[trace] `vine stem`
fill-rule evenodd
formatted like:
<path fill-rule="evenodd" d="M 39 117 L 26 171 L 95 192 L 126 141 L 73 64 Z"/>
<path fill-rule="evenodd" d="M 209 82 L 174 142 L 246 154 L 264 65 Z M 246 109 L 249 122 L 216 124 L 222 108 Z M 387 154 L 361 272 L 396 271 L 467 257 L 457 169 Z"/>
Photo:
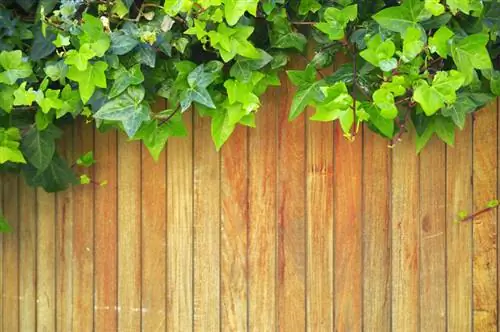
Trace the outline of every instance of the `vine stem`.
<path fill-rule="evenodd" d="M 398 134 L 394 137 L 389 147 L 392 148 L 398 143 L 396 142 L 400 142 L 401 140 L 402 135 L 406 132 L 406 124 L 408 120 L 410 114 L 410 110 L 408 109 L 405 114 L 404 119 L 399 125 L 399 130 Z"/>
<path fill-rule="evenodd" d="M 296 22 L 291 22 L 291 24 L 296 25 L 314 25 L 320 22 L 306 21 L 294 21 Z"/>
<path fill-rule="evenodd" d="M 491 207 L 487 207 L 481 210 L 475 212 L 467 216 L 460 220 L 458 221 L 463 222 L 471 221 L 475 218 L 478 217 L 478 216 L 493 210 L 497 208 L 499 206 L 493 206 Z"/>

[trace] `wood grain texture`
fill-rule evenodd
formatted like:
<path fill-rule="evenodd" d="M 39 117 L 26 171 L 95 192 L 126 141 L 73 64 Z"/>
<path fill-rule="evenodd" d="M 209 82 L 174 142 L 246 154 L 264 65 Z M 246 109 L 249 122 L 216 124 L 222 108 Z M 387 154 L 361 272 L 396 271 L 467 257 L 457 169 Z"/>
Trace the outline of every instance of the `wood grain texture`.
<path fill-rule="evenodd" d="M 167 278 L 167 331 L 191 331 L 193 327 L 193 157 L 192 153 L 193 143 L 193 114 L 191 110 L 183 115 L 188 132 L 188 137 L 169 139 L 167 151 Z"/>
<path fill-rule="evenodd" d="M 419 201 L 419 186 L 418 159 L 415 149 L 415 132 L 404 135 L 403 140 L 397 143 L 392 152 L 392 199 L 391 203 L 392 229 L 392 245 L 391 249 L 392 271 L 392 330 L 397 331 L 417 331 L 419 327 L 419 266 L 420 262 L 419 247 L 419 225 L 418 221 Z"/>
<path fill-rule="evenodd" d="M 247 263 L 248 225 L 249 221 L 248 214 L 248 127 L 238 126 L 231 137 L 222 148 L 221 153 L 221 329 L 225 331 L 246 331 L 248 322 L 247 311 L 248 300 L 247 291 Z"/>
<path fill-rule="evenodd" d="M 256 128 L 251 129 L 249 135 L 249 203 L 248 254 L 248 311 L 249 331 L 276 331 L 277 323 L 276 284 L 276 251 L 277 247 L 276 234 L 277 201 L 276 197 L 277 175 L 277 147 L 276 143 L 277 133 L 276 129 L 278 112 L 272 102 L 278 97 L 279 89 L 271 88 L 263 97 L 262 107 L 256 116 Z"/>
<path fill-rule="evenodd" d="M 56 205 L 55 194 L 47 193 L 42 189 L 37 189 L 37 257 L 37 280 L 36 289 L 37 303 L 36 310 L 37 314 L 36 321 L 38 331 L 48 332 L 56 330 L 56 297 L 57 293 L 55 276 L 56 278 L 56 233 L 55 229 L 56 215 Z M 65 294 L 65 296 L 71 296 L 71 294 Z"/>
<path fill-rule="evenodd" d="M 419 174 L 420 186 L 420 202 L 419 209 L 420 231 L 420 297 L 419 308 L 420 328 L 424 331 L 446 331 L 446 259 L 445 255 L 446 243 L 446 155 L 444 143 L 434 137 L 420 154 Z"/>
<path fill-rule="evenodd" d="M 365 129 L 363 133 L 363 267 L 363 326 L 366 331 L 374 331 L 387 332 L 391 330 L 391 323 L 390 319 L 391 311 L 391 230 L 390 204 L 391 174 L 390 152 L 387 140 Z"/>
<path fill-rule="evenodd" d="M 498 292 L 496 283 L 498 270 L 497 261 L 497 212 L 493 210 L 474 219 L 473 224 L 473 323 L 474 331 L 494 331 L 498 329 L 497 315 L 498 311 Z M 498 137 L 497 120 L 497 103 L 495 102 L 486 109 L 480 111 L 474 115 L 473 128 L 473 207 L 476 211 L 484 208 L 488 201 L 497 198 L 497 171 L 498 167 L 497 144 Z"/>
<path fill-rule="evenodd" d="M 361 331 L 362 321 L 362 213 L 362 132 L 358 133 L 354 141 L 350 142 L 344 138 L 342 130 L 337 122 L 334 128 L 334 142 L 335 146 L 334 161 L 335 176 L 334 181 L 334 218 L 335 222 L 334 237 L 335 270 L 334 274 L 335 288 L 335 330 L 340 331 Z"/>
<path fill-rule="evenodd" d="M 278 327 L 280 331 L 305 330 L 307 317 L 305 300 L 306 274 L 306 250 L 305 233 L 306 229 L 305 190 L 306 153 L 305 148 L 305 115 L 301 115 L 292 122 L 288 122 L 288 116 L 295 88 L 282 76 L 281 93 L 276 101 L 278 114 L 278 177 L 277 181 L 278 207 L 278 272 Z M 303 68 L 305 62 L 301 59 L 294 59 L 294 68 Z"/>
<path fill-rule="evenodd" d="M 19 307 L 20 313 L 19 323 L 20 331 L 36 331 L 36 237 L 36 190 L 28 186 L 22 181 L 19 187 L 19 218 L 20 222 L 19 229 L 19 255 L 20 253 L 19 268 L 20 279 L 19 282 L 19 293 L 20 303 Z"/>
<path fill-rule="evenodd" d="M 454 148 L 447 147 L 446 166 L 446 204 L 447 208 L 446 219 L 446 239 L 447 275 L 447 331 L 472 331 L 472 223 L 460 224 L 456 223 L 458 211 L 471 211 L 472 206 L 472 127 L 469 118 L 463 131 L 457 132 Z"/>
<path fill-rule="evenodd" d="M 166 250 L 166 235 L 167 215 L 165 210 L 167 189 L 166 182 L 166 152 L 162 151 L 157 162 L 153 159 L 146 147 L 142 145 L 142 172 L 141 176 L 142 190 L 141 196 L 142 202 L 142 216 L 141 249 L 142 295 L 141 299 L 142 323 L 142 331 L 146 332 L 155 331 L 165 331 L 166 327 Z M 160 111 L 165 109 L 165 103 L 162 99 L 155 104 L 155 109 Z"/>
<path fill-rule="evenodd" d="M 141 331 L 141 300 L 142 289 L 141 274 L 141 146 L 139 142 L 131 142 L 121 133 L 118 138 L 118 172 L 117 176 L 119 189 L 118 194 L 118 295 L 118 331 Z"/>
<path fill-rule="evenodd" d="M 94 204 L 95 214 L 95 280 L 95 296 L 94 317 L 95 331 L 100 332 L 117 331 L 118 307 L 117 299 L 118 289 L 118 251 L 117 234 L 118 228 L 117 219 L 118 215 L 117 196 L 118 183 L 117 176 L 117 134 L 114 130 L 103 134 L 95 133 L 95 148 L 94 152 L 97 162 L 94 168 L 94 177 L 97 182 L 107 181 L 107 185 L 95 188 Z"/>
<path fill-rule="evenodd" d="M 306 289 L 307 295 L 307 331 L 332 331 L 334 326 L 333 307 L 334 307 L 333 270 L 334 253 L 333 246 L 333 221 L 334 217 L 333 202 L 333 181 L 334 177 L 333 158 L 334 154 L 333 135 L 333 124 L 317 122 L 308 120 L 306 125 L 307 161 L 306 179 L 307 183 L 307 198 L 306 202 L 307 220 L 307 285 Z M 313 115 L 310 110 L 307 115 Z"/>
<path fill-rule="evenodd" d="M 210 134 L 210 119 L 195 116 L 194 127 L 194 199 L 194 253 L 193 273 L 194 291 L 194 298 L 193 302 L 194 308 L 193 319 L 194 329 L 198 331 L 215 331 L 220 329 L 220 158 L 214 148 Z"/>
<path fill-rule="evenodd" d="M 74 213 L 73 204 L 73 190 L 67 190 L 56 194 L 56 219 L 55 221 L 56 233 L 55 245 L 56 255 L 56 326 L 58 331 L 71 331 L 73 318 L 73 309 L 78 310 L 73 305 L 73 238 Z M 64 129 L 63 138 L 59 141 L 58 150 L 59 154 L 67 160 L 73 160 L 74 156 L 73 150 L 74 132 L 74 127 L 68 127 Z"/>
<path fill-rule="evenodd" d="M 12 232 L 3 234 L 3 265 L 2 269 L 3 277 L 3 286 L 2 291 L 3 305 L 1 314 L 3 331 L 10 331 L 15 332 L 19 331 L 19 276 L 19 245 L 20 225 L 21 221 L 19 218 L 18 185 L 19 179 L 13 175 L 8 175 L 4 177 L 3 187 L 4 205 L 4 216 L 12 228 Z"/>
<path fill-rule="evenodd" d="M 94 194 L 95 184 L 89 184 L 87 185 L 75 186 L 73 190 L 73 216 L 74 220 L 73 231 L 73 283 L 72 288 L 73 306 L 78 309 L 78 313 L 73 309 L 72 327 L 74 331 L 91 331 L 93 328 L 94 298 Z M 76 124 L 74 135 L 74 160 L 94 149 L 94 124 L 81 121 Z M 83 167 L 78 167 L 77 172 L 80 174 L 85 174 L 94 181 L 94 175 L 93 168 L 84 169 Z"/>

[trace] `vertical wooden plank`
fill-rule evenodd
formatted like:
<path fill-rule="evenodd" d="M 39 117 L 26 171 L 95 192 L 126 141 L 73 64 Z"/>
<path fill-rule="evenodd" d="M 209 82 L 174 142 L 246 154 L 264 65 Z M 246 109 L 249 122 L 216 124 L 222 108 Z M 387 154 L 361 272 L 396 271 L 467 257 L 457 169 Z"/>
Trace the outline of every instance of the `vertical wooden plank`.
<path fill-rule="evenodd" d="M 93 317 L 94 305 L 93 280 L 94 268 L 93 264 L 94 246 L 94 184 L 82 185 L 73 187 L 73 215 L 74 219 L 73 232 L 73 284 L 72 289 L 73 301 L 73 330 L 78 331 L 89 331 L 93 329 Z M 76 160 L 82 155 L 94 149 L 94 124 L 81 121 L 75 124 L 74 153 L 74 160 Z M 94 179 L 93 168 L 88 169 L 78 168 L 78 174 L 86 174 L 92 179 Z"/>
<path fill-rule="evenodd" d="M 458 211 L 471 211 L 472 205 L 472 134 L 470 120 L 469 118 L 463 131 L 457 132 L 454 148 L 448 147 L 446 160 L 447 172 L 446 202 L 447 212 L 446 236 L 447 242 L 446 246 L 447 268 L 447 331 L 470 331 L 472 327 L 472 223 L 460 224 L 455 223 Z"/>
<path fill-rule="evenodd" d="M 335 151 L 334 155 L 335 181 L 334 190 L 335 246 L 335 329 L 339 331 L 360 331 L 362 323 L 362 240 L 361 236 L 362 224 L 362 191 L 362 132 L 358 133 L 355 141 L 351 142 L 345 139 L 340 125 L 336 122 L 334 132 Z"/>
<path fill-rule="evenodd" d="M 495 209 L 474 219 L 473 228 L 473 325 L 475 331 L 494 331 L 498 329 L 497 313 L 498 309 L 497 270 L 497 214 Z M 475 211 L 482 209 L 488 201 L 497 198 L 497 183 L 496 185 L 498 163 L 497 148 L 498 133 L 497 126 L 497 101 L 474 115 L 473 128 L 473 207 Z"/>
<path fill-rule="evenodd" d="M 277 151 L 276 147 L 277 143 L 277 108 L 274 103 L 280 94 L 278 88 L 270 88 L 262 98 L 262 106 L 256 116 L 256 128 L 250 130 L 249 145 L 249 190 L 248 269 L 249 327 L 249 331 L 275 331 L 277 324 L 276 307 L 276 219 Z"/>
<path fill-rule="evenodd" d="M 194 240 L 194 329 L 201 331 L 215 331 L 220 329 L 220 159 L 213 145 L 210 135 L 211 130 L 210 119 L 195 116 L 194 127 Z"/>
<path fill-rule="evenodd" d="M 167 222 L 165 209 L 166 199 L 166 154 L 164 150 L 159 157 L 158 161 L 154 161 L 147 149 L 143 144 L 142 149 L 142 167 L 141 171 L 142 181 L 142 220 L 141 243 L 142 263 L 141 267 L 142 275 L 142 331 L 146 332 L 153 331 L 165 331 L 166 325 L 166 246 L 166 226 Z M 161 111 L 165 108 L 164 99 L 156 102 L 155 108 Z"/>
<path fill-rule="evenodd" d="M 124 134 L 120 134 L 118 140 L 118 255 L 118 331 L 141 331 L 141 326 L 141 211 L 141 142 L 129 142 Z"/>
<path fill-rule="evenodd" d="M 278 108 L 278 218 L 278 318 L 280 331 L 305 330 L 306 324 L 306 295 L 305 290 L 306 278 L 305 274 L 306 266 L 306 252 L 305 233 L 306 229 L 305 194 L 305 170 L 306 163 L 305 138 L 305 116 L 302 115 L 291 122 L 287 120 L 295 89 L 286 79 L 282 77 L 281 95 L 276 101 Z M 294 59 L 296 67 L 302 69 L 305 65 L 304 60 Z"/>
<path fill-rule="evenodd" d="M 411 132 L 403 136 L 403 140 L 394 147 L 392 153 L 392 200 L 391 204 L 392 226 L 392 247 L 391 251 L 392 265 L 392 330 L 397 331 L 417 331 L 419 320 L 419 226 L 418 220 L 419 202 L 419 188 L 418 157 L 415 150 L 415 133 Z"/>
<path fill-rule="evenodd" d="M 334 172 L 333 165 L 334 148 L 333 143 L 333 124 L 312 121 L 308 120 L 306 125 L 307 159 L 307 201 L 306 205 L 307 213 L 307 309 L 308 314 L 307 331 L 332 331 L 334 327 L 333 309 L 334 305 L 333 278 L 333 262 L 334 258 L 333 243 L 333 176 Z M 308 116 L 314 113 L 309 109 Z"/>
<path fill-rule="evenodd" d="M 169 139 L 167 153 L 167 283 L 167 331 L 193 331 L 193 325 L 193 221 L 193 112 L 188 112 L 183 115 L 188 132 L 188 137 Z"/>
<path fill-rule="evenodd" d="M 56 325 L 55 312 L 56 308 L 56 292 L 55 273 L 56 255 L 55 248 L 56 236 L 55 232 L 56 214 L 56 205 L 55 194 L 47 193 L 40 187 L 37 191 L 37 236 L 36 240 L 37 246 L 36 253 L 37 251 L 37 308 L 37 316 L 36 320 L 37 326 L 37 331 L 56 331 Z"/>
<path fill-rule="evenodd" d="M 445 259 L 446 245 L 446 164 L 445 145 L 435 137 L 428 144 L 420 154 L 420 169 L 419 173 L 420 187 L 420 253 L 421 257 L 420 272 L 420 327 L 422 331 L 446 331 L 446 263 Z"/>
<path fill-rule="evenodd" d="M 248 128 L 238 126 L 223 147 L 221 153 L 221 288 L 221 329 L 225 331 L 245 331 L 247 327 L 247 255 L 248 202 Z"/>
<path fill-rule="evenodd" d="M 73 309 L 72 297 L 73 275 L 73 191 L 69 189 L 56 194 L 56 260 L 56 288 L 57 292 L 56 299 L 56 326 L 58 331 L 71 331 L 72 327 Z M 59 142 L 59 151 L 62 157 L 69 162 L 74 159 L 73 150 L 74 128 L 72 125 L 64 129 L 63 137 Z"/>
<path fill-rule="evenodd" d="M 4 177 L 3 196 L 4 194 L 4 216 L 12 227 L 12 232 L 3 234 L 3 287 L 2 291 L 3 303 L 2 320 L 3 331 L 10 331 L 14 332 L 19 331 L 19 295 L 19 236 L 20 228 L 18 198 L 18 176 L 12 174 Z"/>
<path fill-rule="evenodd" d="M 118 266 L 117 231 L 117 192 L 118 188 L 117 175 L 117 131 L 112 131 L 95 135 L 95 155 L 96 163 L 94 172 L 96 182 L 107 181 L 107 185 L 99 187 L 95 189 L 95 303 L 94 311 L 95 331 L 108 332 L 117 331 L 117 305 L 118 279 L 117 272 Z"/>
<path fill-rule="evenodd" d="M 36 330 L 36 197 L 35 190 L 22 182 L 19 187 L 19 218 L 20 222 L 19 229 L 19 236 L 20 240 L 19 251 L 20 256 L 19 265 L 20 281 L 19 279 L 20 319 L 20 331 L 25 331 L 27 332 Z"/>
<path fill-rule="evenodd" d="M 364 147 L 363 154 L 363 278 L 363 328 L 367 331 L 389 332 L 391 328 L 390 313 L 390 289 L 391 285 L 390 272 L 391 235 L 390 202 L 390 189 L 391 169 L 390 156 L 387 140 L 369 130 L 365 130 L 363 134 L 363 143 Z"/>

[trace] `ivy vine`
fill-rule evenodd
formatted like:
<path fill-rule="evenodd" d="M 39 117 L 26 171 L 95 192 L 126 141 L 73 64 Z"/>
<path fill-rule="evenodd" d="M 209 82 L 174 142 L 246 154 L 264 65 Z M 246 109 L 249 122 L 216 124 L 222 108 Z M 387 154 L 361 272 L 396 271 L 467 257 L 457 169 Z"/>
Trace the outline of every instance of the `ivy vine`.
<path fill-rule="evenodd" d="M 338 121 L 347 139 L 355 139 L 361 122 L 394 144 L 409 130 L 416 130 L 417 151 L 421 150 L 433 135 L 452 145 L 456 128 L 463 129 L 468 113 L 474 112 L 500 94 L 500 72 L 498 62 L 500 51 L 500 4 L 495 0 L 403 0 L 215 0 L 3 0 L 0 5 L 0 169 L 22 174 L 29 184 L 50 191 L 64 190 L 71 184 L 93 182 L 87 176 L 77 177 L 72 168 L 73 161 L 64 160 L 57 152 L 56 141 L 61 138 L 61 125 L 78 117 L 94 122 L 99 131 L 118 127 L 134 140 L 142 140 L 153 156 L 158 157 L 169 137 L 187 135 L 181 114 L 192 110 L 211 119 L 211 132 L 216 148 L 220 148 L 238 125 L 254 127 L 256 113 L 261 105 L 260 97 L 268 87 L 280 85 L 279 73 L 283 71 L 297 88 L 289 114 L 290 121 L 296 118 L 309 106 L 316 110 L 310 119 L 318 121 Z M 285 70 L 292 54 L 305 55 L 309 52 L 310 60 L 304 69 Z M 340 66 L 332 74 L 320 70 L 331 66 L 337 53 L 344 53 L 351 61 Z M 167 98 L 169 107 L 157 112 L 150 106 L 160 97 Z M 93 157 L 88 154 L 79 159 L 78 164 L 91 166 Z"/>

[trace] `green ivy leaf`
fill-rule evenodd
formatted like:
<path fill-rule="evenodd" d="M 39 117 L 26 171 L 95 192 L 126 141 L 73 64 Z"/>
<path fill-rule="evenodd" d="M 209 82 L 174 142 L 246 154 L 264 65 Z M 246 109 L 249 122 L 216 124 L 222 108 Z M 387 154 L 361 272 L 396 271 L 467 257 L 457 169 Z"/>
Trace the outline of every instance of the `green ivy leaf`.
<path fill-rule="evenodd" d="M 468 14 L 472 11 L 477 12 L 481 12 L 483 7 L 482 1 L 478 0 L 447 0 L 446 3 L 450 9 L 453 14 L 455 14 L 459 11 Z"/>
<path fill-rule="evenodd" d="M 492 63 L 486 45 L 489 40 L 489 36 L 485 34 L 474 34 L 459 40 L 452 40 L 451 49 L 451 53 L 454 61 L 459 71 L 463 73 L 465 77 L 465 86 L 471 83 L 474 77 L 474 69 L 492 69 Z"/>
<path fill-rule="evenodd" d="M 62 35 L 64 34 L 58 33 L 56 38 L 52 43 L 57 47 L 59 48 L 70 45 L 70 37 L 68 36 Z"/>
<path fill-rule="evenodd" d="M 48 192 L 55 192 L 65 190 L 72 184 L 78 184 L 79 182 L 74 173 L 68 165 L 59 155 L 55 154 L 52 160 L 46 169 L 40 172 L 36 168 L 29 166 L 22 170 L 28 184 L 32 186 L 41 186 Z"/>
<path fill-rule="evenodd" d="M 133 137 L 144 121 L 149 120 L 150 116 L 150 108 L 148 104 L 142 101 L 144 94 L 144 90 L 137 89 L 133 87 L 129 87 L 127 91 L 103 105 L 93 116 L 97 119 L 115 121 L 119 121 L 122 123 L 124 130 L 129 137 Z"/>
<path fill-rule="evenodd" d="M 144 80 L 144 76 L 142 72 L 139 63 L 127 70 L 125 67 L 121 66 L 114 72 L 113 77 L 114 81 L 109 93 L 109 98 L 111 99 L 117 96 L 127 89 L 129 86 L 141 84 Z"/>
<path fill-rule="evenodd" d="M 23 82 L 19 87 L 19 88 L 14 91 L 14 100 L 13 105 L 18 106 L 31 106 L 34 101 L 35 101 L 37 97 L 37 93 L 32 89 L 34 88 L 28 88 L 30 89 L 26 90 L 26 86 L 27 82 Z"/>
<path fill-rule="evenodd" d="M 314 13 L 318 11 L 322 7 L 320 3 L 316 0 L 301 0 L 299 6 L 298 11 L 299 15 L 305 15 L 309 13 L 310 12 Z"/>
<path fill-rule="evenodd" d="M 255 29 L 249 26 L 237 25 L 233 29 L 222 23 L 218 25 L 217 31 L 210 31 L 208 34 L 212 46 L 219 50 L 221 56 L 224 62 L 228 62 L 234 58 L 238 54 L 245 57 L 253 59 L 260 59 L 261 54 L 248 39 Z"/>
<path fill-rule="evenodd" d="M 76 50 L 69 50 L 66 54 L 65 63 L 68 65 L 73 65 L 80 71 L 84 71 L 87 69 L 88 61 L 97 55 L 91 48 L 91 44 L 83 44 L 78 51 Z"/>
<path fill-rule="evenodd" d="M 418 153 L 422 150 L 432 137 L 434 133 L 442 140 L 449 145 L 453 147 L 455 136 L 455 127 L 451 119 L 438 115 L 437 116 L 433 116 L 427 124 L 423 133 L 421 134 L 417 134 L 416 140 L 416 144 L 417 152 Z"/>
<path fill-rule="evenodd" d="M 0 165 L 9 161 L 15 163 L 26 163 L 25 159 L 19 148 L 21 137 L 19 129 L 15 127 L 5 128 L 0 127 Z"/>
<path fill-rule="evenodd" d="M 104 32 L 104 28 L 102 23 L 100 19 L 89 14 L 83 14 L 83 23 L 81 27 L 83 34 L 79 37 L 81 44 L 89 44 L 93 52 L 95 52 L 96 56 L 100 57 L 104 56 L 105 52 L 109 49 L 110 45 L 110 38 L 108 34 Z"/>
<path fill-rule="evenodd" d="M 369 125 L 374 127 L 382 134 L 388 138 L 392 138 L 394 135 L 394 121 L 382 116 L 380 113 L 380 109 L 374 105 L 370 103 L 362 103 L 362 107 L 366 113 L 367 112 L 369 116 Z"/>
<path fill-rule="evenodd" d="M 325 22 L 321 22 L 315 25 L 317 29 L 327 34 L 330 40 L 341 40 L 344 36 L 344 30 L 349 22 L 356 20 L 357 16 L 357 5 L 351 5 L 341 9 L 333 7 L 329 7 L 325 10 L 323 18 Z"/>
<path fill-rule="evenodd" d="M 90 167 L 96 163 L 96 161 L 93 156 L 93 151 L 90 151 L 86 153 L 78 158 L 76 162 L 77 165 L 85 167 Z"/>
<path fill-rule="evenodd" d="M 234 77 L 238 80 L 244 82 L 248 82 L 251 78 L 253 72 L 262 68 L 272 61 L 273 57 L 263 50 L 257 49 L 261 56 L 257 59 L 250 59 L 242 57 L 237 57 L 236 61 L 230 70 L 230 75 Z"/>
<path fill-rule="evenodd" d="M 395 119 L 398 114 L 398 110 L 395 104 L 394 99 L 394 95 L 387 89 L 382 88 L 377 90 L 373 94 L 373 101 L 376 106 L 380 109 L 380 115 L 385 118 L 391 120 Z"/>
<path fill-rule="evenodd" d="M 63 105 L 63 101 L 59 98 L 60 90 L 47 89 L 44 94 L 40 92 L 37 94 L 37 98 L 36 100 L 41 109 L 43 113 L 47 114 L 52 109 L 57 109 L 55 110 L 61 109 Z"/>
<path fill-rule="evenodd" d="M 126 54 L 130 52 L 139 44 L 139 40 L 133 36 L 120 30 L 111 33 L 110 37 L 111 41 L 110 53 L 117 55 L 122 55 Z"/>
<path fill-rule="evenodd" d="M 467 114 L 468 114 L 474 111 L 488 103 L 493 99 L 493 96 L 489 94 L 468 92 L 459 92 L 457 96 L 456 102 L 442 109 L 441 114 L 446 117 L 450 117 L 452 119 L 456 126 L 462 129 L 464 128 Z"/>
<path fill-rule="evenodd" d="M 235 25 L 244 14 L 246 11 L 256 17 L 256 12 L 259 1 L 257 0 L 224 0 L 224 8 L 225 12 L 224 12 L 226 20 L 230 26 Z"/>
<path fill-rule="evenodd" d="M 45 130 L 41 131 L 36 128 L 31 128 L 22 141 L 22 151 L 30 163 L 40 172 L 45 170 L 51 162 L 55 153 L 55 146 L 56 148 L 55 140 L 61 137 L 62 131 L 53 125 L 49 125 Z"/>
<path fill-rule="evenodd" d="M 269 37 L 272 47 L 280 49 L 294 48 L 301 52 L 304 51 L 307 41 L 306 37 L 303 34 L 293 31 L 287 18 L 285 13 L 285 15 L 276 15 L 273 19 L 271 28 L 269 31 Z"/>
<path fill-rule="evenodd" d="M 441 26 L 434 34 L 433 36 L 429 38 L 429 48 L 432 53 L 436 53 L 443 58 L 447 58 L 447 57 L 450 52 L 450 48 L 451 40 L 455 33 L 445 26 Z"/>
<path fill-rule="evenodd" d="M 0 210 L 0 233 L 5 233 L 10 232 L 12 231 L 12 227 L 10 226 L 5 218 L 1 212 Z"/>
<path fill-rule="evenodd" d="M 105 88 L 107 87 L 106 81 L 106 77 L 105 72 L 108 66 L 106 62 L 99 61 L 93 64 L 89 64 L 87 70 L 83 71 L 78 70 L 76 67 L 71 66 L 68 71 L 67 77 L 72 80 L 79 83 L 79 89 L 81 98 L 84 103 L 87 103 L 92 96 L 94 92 L 96 87 Z"/>
<path fill-rule="evenodd" d="M 397 60 L 393 58 L 396 49 L 394 43 L 390 40 L 382 41 L 382 38 L 380 34 L 377 34 L 370 39 L 367 44 L 367 49 L 366 49 L 359 53 L 361 57 L 375 66 L 380 67 L 384 71 L 390 71 L 397 67 Z"/>
<path fill-rule="evenodd" d="M 500 96 L 500 71 L 495 70 L 492 73 L 490 81 L 490 88 L 492 93 L 497 96 Z"/>
<path fill-rule="evenodd" d="M 449 72 L 437 72 L 433 80 L 432 85 L 430 85 L 425 81 L 421 80 L 415 90 L 413 97 L 421 106 L 426 115 L 430 116 L 447 105 L 453 104 L 456 100 L 456 92 L 464 83 L 464 76 L 459 72 L 453 70 Z"/>
<path fill-rule="evenodd" d="M 60 118 L 69 113 L 75 117 L 81 112 L 83 107 L 80 95 L 77 90 L 73 90 L 69 84 L 63 88 L 61 92 L 61 96 L 62 104 L 60 108 L 56 110 L 56 118 Z"/>
<path fill-rule="evenodd" d="M 374 15 L 373 18 L 379 25 L 386 29 L 403 34 L 409 27 L 418 28 L 418 22 L 426 18 L 424 7 L 425 5 L 423 1 L 419 0 L 406 0 L 399 6 L 395 6 L 384 9 Z"/>
<path fill-rule="evenodd" d="M 433 16 L 438 16 L 444 13 L 445 12 L 445 8 L 440 2 L 440 0 L 425 0 L 425 9 L 430 12 Z"/>
<path fill-rule="evenodd" d="M 421 53 L 425 44 L 421 37 L 423 37 L 421 29 L 413 27 L 408 27 L 403 36 L 404 39 L 403 44 L 402 60 L 405 62 L 411 62 L 415 57 Z"/>
<path fill-rule="evenodd" d="M 0 109 L 3 109 L 6 113 L 10 113 L 12 109 L 14 100 L 14 93 L 16 89 L 14 86 L 9 86 L 1 84 L 0 85 Z"/>
<path fill-rule="evenodd" d="M 25 78 L 29 77 L 32 73 L 32 69 L 30 64 L 24 60 L 21 50 L 16 50 L 14 51 L 4 51 L 0 52 L 0 68 L 4 69 L 0 73 L 0 83 L 11 85 L 15 84 L 18 79 Z"/>
<path fill-rule="evenodd" d="M 316 81 L 316 76 L 317 72 L 315 68 L 309 65 L 304 71 L 294 70 L 288 70 L 287 72 L 288 76 L 292 83 L 298 87 L 298 89 L 293 98 L 289 116 L 290 121 L 298 117 L 304 110 L 307 106 L 312 104 L 317 101 L 323 101 L 324 96 L 320 88 L 322 81 Z"/>

